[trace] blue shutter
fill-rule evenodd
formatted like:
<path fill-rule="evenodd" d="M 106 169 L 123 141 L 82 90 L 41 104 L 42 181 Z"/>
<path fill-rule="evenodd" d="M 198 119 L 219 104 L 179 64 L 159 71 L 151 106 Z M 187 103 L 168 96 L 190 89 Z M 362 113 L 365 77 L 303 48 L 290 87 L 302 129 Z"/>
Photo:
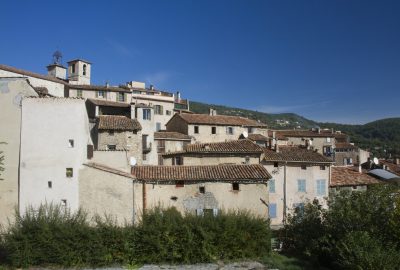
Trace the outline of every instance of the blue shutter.
<path fill-rule="evenodd" d="M 273 204 L 269 204 L 269 218 L 276 218 L 277 216 L 277 206 L 274 202 Z"/>
<path fill-rule="evenodd" d="M 317 180 L 317 195 L 320 196 L 324 196 L 326 193 L 326 180 L 324 179 L 320 179 L 322 180 Z"/>
<path fill-rule="evenodd" d="M 269 179 L 269 192 L 271 193 L 275 193 L 275 179 L 271 179 L 270 181 Z"/>
<path fill-rule="evenodd" d="M 300 179 L 296 180 L 298 181 L 298 192 L 306 192 L 306 180 L 304 179 Z"/>

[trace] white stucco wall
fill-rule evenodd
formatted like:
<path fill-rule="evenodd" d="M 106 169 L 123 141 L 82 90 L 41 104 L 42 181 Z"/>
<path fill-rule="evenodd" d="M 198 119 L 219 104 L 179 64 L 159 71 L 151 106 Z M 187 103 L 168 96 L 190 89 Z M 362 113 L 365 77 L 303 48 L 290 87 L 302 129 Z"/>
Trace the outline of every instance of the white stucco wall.
<path fill-rule="evenodd" d="M 18 207 L 18 182 L 19 160 L 20 142 L 21 120 L 21 107 L 20 105 L 23 97 L 28 96 L 37 96 L 37 95 L 33 88 L 27 83 L 26 79 L 18 78 L 0 78 L 0 106 L 1 110 L 0 117 L 1 126 L 0 131 L 0 142 L 4 142 L 6 144 L 0 144 L 0 151 L 2 151 L 5 158 L 4 165 L 5 171 L 1 172 L 0 189 L 0 226 L 6 226 L 8 219 L 12 220 L 15 208 Z"/>
<path fill-rule="evenodd" d="M 64 84 L 51 81 L 29 76 L 22 75 L 18 73 L 11 72 L 0 69 L 0 78 L 9 77 L 24 77 L 28 78 L 30 83 L 35 87 L 46 87 L 51 95 L 59 97 L 64 97 Z"/>
<path fill-rule="evenodd" d="M 79 171 L 87 157 L 87 145 L 91 143 L 89 133 L 88 121 L 84 99 L 54 98 L 28 98 L 23 100 L 22 107 L 22 123 L 20 177 L 20 210 L 23 212 L 27 206 L 31 205 L 35 207 L 45 202 L 59 204 L 63 200 L 67 200 L 67 206 L 74 210 L 78 209 L 78 177 Z M 73 168 L 73 177 L 66 177 L 66 168 Z M 74 148 L 69 147 L 69 139 L 74 140 Z M 52 181 L 52 188 L 48 188 L 48 181 Z"/>

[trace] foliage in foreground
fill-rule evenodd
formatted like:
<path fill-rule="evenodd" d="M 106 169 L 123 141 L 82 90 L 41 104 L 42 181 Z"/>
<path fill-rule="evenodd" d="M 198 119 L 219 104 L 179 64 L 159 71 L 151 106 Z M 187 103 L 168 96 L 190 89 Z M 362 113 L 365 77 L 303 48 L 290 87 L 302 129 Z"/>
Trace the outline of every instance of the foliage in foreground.
<path fill-rule="evenodd" d="M 400 199 L 398 187 L 385 185 L 372 188 L 365 192 L 341 192 L 329 201 L 329 210 L 325 210 L 315 201 L 307 205 L 303 212 L 297 212 L 289 218 L 288 223 L 283 230 L 285 251 L 311 260 L 316 260 L 320 265 L 324 265 L 334 269 L 400 269 Z"/>
<path fill-rule="evenodd" d="M 83 211 L 72 213 L 51 205 L 41 207 L 37 210 L 30 209 L 24 216 L 17 214 L 15 222 L 1 239 L 0 253 L 7 264 L 14 267 L 43 266 L 62 266 L 66 267 L 77 266 L 133 265 L 145 263 L 187 263 L 210 262 L 217 260 L 234 260 L 259 258 L 270 253 L 270 236 L 269 223 L 262 219 L 253 217 L 246 212 L 222 213 L 215 217 L 211 216 L 200 217 L 191 215 L 182 216 L 176 209 L 155 209 L 147 212 L 140 223 L 136 225 L 116 226 L 113 222 L 96 219 L 95 225 L 89 223 Z"/>

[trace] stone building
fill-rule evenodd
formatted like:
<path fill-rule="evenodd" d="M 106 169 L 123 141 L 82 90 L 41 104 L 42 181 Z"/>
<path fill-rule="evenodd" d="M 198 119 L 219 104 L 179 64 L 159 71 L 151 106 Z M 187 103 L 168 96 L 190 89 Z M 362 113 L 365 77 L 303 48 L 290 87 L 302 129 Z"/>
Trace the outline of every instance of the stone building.
<path fill-rule="evenodd" d="M 343 190 L 354 192 L 352 191 L 363 191 L 367 190 L 368 186 L 372 185 L 381 184 L 385 181 L 380 180 L 373 176 L 369 175 L 367 170 L 361 168 L 361 166 L 333 166 L 332 169 L 331 184 L 330 182 L 329 191 L 330 195 L 333 195 Z"/>
<path fill-rule="evenodd" d="M 166 207 L 176 207 L 182 214 L 189 213 L 200 215 L 211 213 L 215 215 L 221 210 L 228 211 L 247 210 L 251 213 L 261 217 L 268 218 L 268 208 L 264 202 L 268 202 L 268 193 L 267 182 L 270 176 L 267 170 L 261 165 L 214 165 L 212 166 L 136 166 L 132 168 L 132 173 L 139 183 L 135 183 L 134 194 L 136 208 L 135 213 L 139 213 L 144 210 L 159 206 Z"/>
<path fill-rule="evenodd" d="M 241 117 L 234 116 L 218 115 L 194 114 L 183 113 L 179 114 L 175 114 L 167 124 L 167 131 L 173 131 L 188 135 L 193 138 L 195 143 L 218 142 L 233 140 L 237 140 L 245 132 L 249 134 L 255 133 L 267 136 L 267 126 L 264 124 L 257 121 Z"/>
<path fill-rule="evenodd" d="M 258 145 L 247 139 L 238 140 L 225 142 L 189 144 L 181 151 L 165 153 L 163 156 L 164 160 L 163 165 L 207 165 L 230 164 L 260 164 L 261 156 L 264 150 Z"/>
<path fill-rule="evenodd" d="M 363 150 L 356 146 L 352 143 L 342 142 L 336 142 L 334 151 L 335 165 L 339 166 L 352 165 L 358 165 L 364 163 L 368 160 L 369 156 L 369 152 Z"/>
<path fill-rule="evenodd" d="M 157 148 L 158 160 L 158 165 L 163 165 L 163 154 L 171 152 L 175 152 L 182 151 L 186 146 L 187 145 L 191 143 L 191 137 L 187 135 L 181 133 L 175 132 L 160 131 L 154 133 L 154 140 Z"/>
<path fill-rule="evenodd" d="M 271 173 L 272 177 L 269 182 L 269 210 L 272 228 L 277 228 L 283 225 L 286 221 L 287 215 L 297 207 L 302 208 L 307 201 L 318 199 L 320 203 L 326 207 L 326 201 L 325 199 L 328 195 L 328 189 L 331 179 L 331 170 L 332 160 L 312 150 L 299 146 L 279 146 L 274 149 L 265 149 L 264 153 L 264 157 L 261 163 Z"/>

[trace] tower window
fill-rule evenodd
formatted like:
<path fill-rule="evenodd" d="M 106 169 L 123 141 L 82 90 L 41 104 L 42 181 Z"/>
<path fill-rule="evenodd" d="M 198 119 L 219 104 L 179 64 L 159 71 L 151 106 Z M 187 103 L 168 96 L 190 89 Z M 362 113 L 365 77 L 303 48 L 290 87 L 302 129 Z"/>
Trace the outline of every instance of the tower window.
<path fill-rule="evenodd" d="M 235 191 L 239 191 L 239 183 L 232 183 L 232 190 Z"/>
<path fill-rule="evenodd" d="M 83 66 L 83 75 L 86 76 L 86 67 L 87 67 L 85 63 Z"/>
<path fill-rule="evenodd" d="M 48 181 L 48 188 L 51 189 L 52 187 L 52 181 Z"/>
<path fill-rule="evenodd" d="M 74 73 L 75 73 L 75 64 L 72 64 L 71 68 L 71 72 Z"/>

